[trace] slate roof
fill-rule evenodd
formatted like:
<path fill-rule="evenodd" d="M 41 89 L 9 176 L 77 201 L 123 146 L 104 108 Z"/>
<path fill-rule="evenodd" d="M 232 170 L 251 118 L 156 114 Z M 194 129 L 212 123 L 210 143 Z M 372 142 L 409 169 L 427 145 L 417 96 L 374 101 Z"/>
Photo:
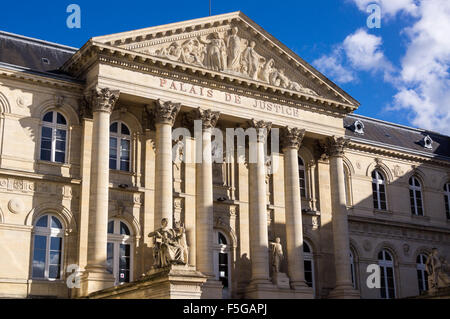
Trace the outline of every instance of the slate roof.
<path fill-rule="evenodd" d="M 62 74 L 59 69 L 78 49 L 45 41 L 27 37 L 2 31 L 0 31 L 0 62 L 29 69 L 34 71 L 58 74 Z"/>
<path fill-rule="evenodd" d="M 365 142 L 382 146 L 387 146 L 402 151 L 407 151 L 421 155 L 436 157 L 446 157 L 447 160 L 450 160 L 450 137 L 431 131 L 413 128 L 379 120 L 355 114 L 351 114 L 344 118 L 344 126 L 346 129 L 346 135 L 355 141 Z M 357 119 L 364 124 L 364 134 L 354 133 L 353 125 Z M 432 148 L 428 149 L 424 147 L 423 140 L 427 135 L 433 140 Z"/>

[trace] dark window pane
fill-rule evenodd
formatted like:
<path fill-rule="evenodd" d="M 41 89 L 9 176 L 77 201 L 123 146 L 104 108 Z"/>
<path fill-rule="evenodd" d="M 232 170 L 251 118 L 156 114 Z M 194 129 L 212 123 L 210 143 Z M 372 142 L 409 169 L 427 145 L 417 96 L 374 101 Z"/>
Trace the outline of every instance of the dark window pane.
<path fill-rule="evenodd" d="M 59 265 L 50 265 L 49 268 L 49 278 L 54 279 L 58 279 L 60 275 L 60 269 Z"/>
<path fill-rule="evenodd" d="M 45 150 L 49 150 L 50 152 L 51 148 L 52 143 L 50 139 L 44 138 L 41 141 L 41 151 L 42 149 Z"/>
<path fill-rule="evenodd" d="M 40 159 L 46 161 L 51 161 L 51 151 L 47 150 L 41 150 L 41 155 Z"/>
<path fill-rule="evenodd" d="M 110 159 L 109 162 L 109 168 L 112 169 L 116 169 L 117 165 L 117 161 L 113 159 Z"/>
<path fill-rule="evenodd" d="M 51 228 L 63 229 L 61 228 L 63 228 L 61 223 L 56 217 L 52 216 L 51 219 Z"/>
<path fill-rule="evenodd" d="M 43 250 L 45 251 L 46 249 L 46 240 L 47 240 L 46 236 L 35 235 L 34 244 L 34 249 Z"/>
<path fill-rule="evenodd" d="M 57 113 L 57 123 L 59 124 L 66 125 L 67 123 L 65 118 L 61 113 Z"/>
<path fill-rule="evenodd" d="M 129 162 L 123 161 L 121 161 L 120 164 L 120 170 L 123 171 L 129 171 Z"/>
<path fill-rule="evenodd" d="M 42 216 L 36 223 L 36 226 L 39 227 L 47 227 L 48 225 L 48 215 L 44 215 L 46 216 Z"/>
<path fill-rule="evenodd" d="M 218 243 L 220 244 L 227 245 L 227 241 L 225 236 L 221 233 L 218 233 Z"/>
<path fill-rule="evenodd" d="M 65 141 L 60 140 L 56 140 L 56 150 L 59 151 L 65 152 Z"/>
<path fill-rule="evenodd" d="M 50 251 L 50 257 L 49 264 L 51 265 L 55 265 L 59 266 L 60 264 L 60 256 L 61 258 L 60 252 L 55 251 Z"/>
<path fill-rule="evenodd" d="M 311 253 L 311 250 L 308 244 L 304 242 L 303 245 L 303 252 L 306 253 Z"/>
<path fill-rule="evenodd" d="M 130 135 L 130 132 L 128 128 L 125 124 L 122 123 L 121 126 L 121 133 L 125 135 Z"/>
<path fill-rule="evenodd" d="M 120 222 L 120 234 L 125 235 L 130 235 L 130 232 L 128 227 L 122 222 Z"/>
<path fill-rule="evenodd" d="M 299 157 L 298 158 L 298 165 L 300 166 L 304 166 L 304 164 L 303 160 Z"/>
<path fill-rule="evenodd" d="M 57 129 L 56 132 L 56 138 L 60 140 L 65 140 L 66 138 L 66 130 Z"/>
<path fill-rule="evenodd" d="M 115 123 L 111 124 L 110 128 L 110 132 L 115 133 L 119 132 L 118 131 L 118 124 L 117 122 L 113 122 Z"/>
<path fill-rule="evenodd" d="M 45 114 L 43 118 L 43 121 L 48 122 L 50 122 L 50 124 L 53 120 L 53 112 L 49 112 Z"/>
<path fill-rule="evenodd" d="M 114 232 L 114 221 L 109 221 L 108 224 L 108 233 L 113 234 Z"/>
<path fill-rule="evenodd" d="M 42 137 L 45 138 L 51 139 L 52 137 L 52 129 L 48 127 L 43 126 L 42 129 Z"/>
<path fill-rule="evenodd" d="M 50 244 L 50 250 L 55 251 L 60 251 L 62 246 L 62 238 L 60 237 L 51 237 Z"/>
<path fill-rule="evenodd" d="M 55 152 L 55 162 L 62 163 L 66 162 L 65 161 L 65 153 L 63 152 Z"/>
<path fill-rule="evenodd" d="M 108 272 L 111 273 L 113 272 L 113 250 L 114 246 L 113 243 L 107 243 L 107 256 L 106 267 Z"/>
<path fill-rule="evenodd" d="M 110 148 L 118 149 L 117 148 L 117 138 L 111 137 L 110 138 Z"/>

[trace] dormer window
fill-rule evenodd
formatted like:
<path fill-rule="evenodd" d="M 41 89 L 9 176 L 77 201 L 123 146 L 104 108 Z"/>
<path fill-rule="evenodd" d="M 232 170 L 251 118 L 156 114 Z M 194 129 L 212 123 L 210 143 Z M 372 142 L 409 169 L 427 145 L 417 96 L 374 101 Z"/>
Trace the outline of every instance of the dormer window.
<path fill-rule="evenodd" d="M 426 135 L 428 136 L 425 136 L 422 142 L 423 142 L 423 146 L 428 149 L 432 149 L 432 145 L 433 141 L 430 137 L 430 136 Z"/>
<path fill-rule="evenodd" d="M 352 127 L 354 132 L 360 134 L 364 134 L 364 125 L 361 121 L 357 120 L 356 120 L 353 125 Z"/>

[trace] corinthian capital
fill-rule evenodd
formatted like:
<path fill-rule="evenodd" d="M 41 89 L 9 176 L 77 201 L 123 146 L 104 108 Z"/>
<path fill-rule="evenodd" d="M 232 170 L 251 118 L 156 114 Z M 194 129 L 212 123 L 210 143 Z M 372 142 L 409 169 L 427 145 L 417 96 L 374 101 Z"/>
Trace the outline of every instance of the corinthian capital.
<path fill-rule="evenodd" d="M 273 123 L 260 120 L 260 121 L 253 119 L 248 122 L 249 126 L 256 129 L 257 133 L 258 142 L 264 142 L 266 139 L 271 129 Z"/>
<path fill-rule="evenodd" d="M 215 128 L 220 116 L 220 112 L 216 111 L 212 111 L 211 109 L 203 109 L 199 108 L 194 110 L 190 113 L 189 114 L 187 118 L 190 123 L 191 123 L 195 120 L 201 120 L 202 122 L 202 127 L 204 130 L 207 129 Z"/>
<path fill-rule="evenodd" d="M 155 104 L 156 104 L 154 115 L 155 115 L 155 123 L 158 123 L 169 124 L 173 126 L 177 115 L 181 107 L 181 103 L 176 103 L 169 101 L 164 102 L 158 99 Z"/>
<path fill-rule="evenodd" d="M 305 129 L 301 129 L 294 127 L 286 127 L 281 130 L 281 145 L 282 149 L 289 148 L 295 148 L 298 150 L 303 140 L 305 133 Z"/>
<path fill-rule="evenodd" d="M 350 141 L 349 138 L 332 136 L 332 137 L 327 138 L 327 140 L 323 143 L 321 145 L 326 155 L 331 157 L 332 156 L 343 156 L 344 154 L 344 150 L 348 145 Z"/>
<path fill-rule="evenodd" d="M 101 88 L 97 87 L 91 91 L 90 100 L 93 113 L 94 112 L 104 112 L 111 113 L 119 97 L 120 92 L 117 90 L 111 90 L 108 88 Z"/>

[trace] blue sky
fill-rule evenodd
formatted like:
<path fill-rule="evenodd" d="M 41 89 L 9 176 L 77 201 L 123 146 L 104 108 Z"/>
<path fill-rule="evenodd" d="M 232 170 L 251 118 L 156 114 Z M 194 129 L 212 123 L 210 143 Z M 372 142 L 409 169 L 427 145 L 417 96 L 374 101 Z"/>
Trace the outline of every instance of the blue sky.
<path fill-rule="evenodd" d="M 258 1 L 212 0 L 212 15 L 240 10 L 312 65 L 317 68 L 361 103 L 358 114 L 406 125 L 424 128 L 450 135 L 450 78 L 449 74 L 450 58 L 450 0 L 334 0 Z M 80 48 L 91 37 L 208 16 L 209 0 L 133 1 L 91 1 L 73 0 L 69 1 L 10 1 L 2 3 L 0 14 L 0 29 L 7 31 Z M 69 29 L 66 25 L 66 8 L 71 2 L 81 6 L 81 29 Z M 381 11 L 381 28 L 368 28 L 366 21 L 370 13 L 365 12 L 370 3 L 377 3 Z"/>

